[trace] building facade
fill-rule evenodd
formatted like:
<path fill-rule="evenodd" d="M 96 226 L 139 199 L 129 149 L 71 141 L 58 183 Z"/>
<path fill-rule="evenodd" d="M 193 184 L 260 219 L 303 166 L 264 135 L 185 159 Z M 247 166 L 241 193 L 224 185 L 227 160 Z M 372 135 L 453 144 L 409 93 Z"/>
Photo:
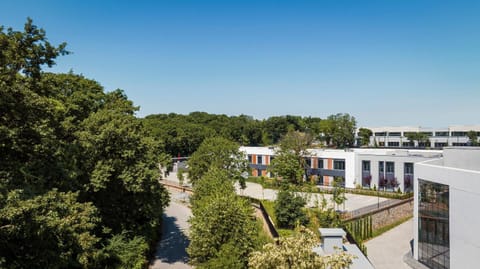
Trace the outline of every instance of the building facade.
<path fill-rule="evenodd" d="M 480 138 L 480 125 L 459 125 L 442 128 L 429 128 L 409 126 L 397 127 L 364 127 L 371 130 L 372 134 L 369 146 L 374 147 L 373 146 L 395 148 L 410 148 L 414 147 L 421 148 L 435 148 L 440 149 L 449 146 L 468 146 L 471 142 L 467 136 L 468 131 L 475 131 Z M 409 133 L 422 133 L 429 138 L 425 141 L 411 141 L 407 138 Z M 357 129 L 356 140 L 357 145 L 360 146 L 360 138 Z"/>
<path fill-rule="evenodd" d="M 413 190 L 414 170 L 414 163 L 441 157 L 443 151 L 435 150 L 415 150 L 393 149 L 359 149 L 352 149 L 341 150 L 331 149 L 309 149 L 309 156 L 305 156 L 306 164 L 305 170 L 309 180 L 314 180 L 318 185 L 327 186 L 331 186 L 333 182 L 334 178 L 339 178 L 344 186 L 348 188 L 354 188 L 358 186 L 365 188 L 375 188 L 387 191 L 398 191 L 407 192 Z M 260 176 L 271 177 L 268 168 L 275 156 L 276 150 L 272 147 L 242 147 L 239 149 L 246 154 L 250 165 L 252 176 Z"/>
<path fill-rule="evenodd" d="M 480 202 L 480 147 L 459 148 L 444 148 L 443 158 L 418 163 L 414 166 L 416 173 L 414 200 L 414 235 L 413 254 L 414 258 L 428 267 L 441 269 L 452 268 L 476 268 L 480 253 L 480 235 L 477 231 L 480 226 L 480 216 L 478 206 Z"/>

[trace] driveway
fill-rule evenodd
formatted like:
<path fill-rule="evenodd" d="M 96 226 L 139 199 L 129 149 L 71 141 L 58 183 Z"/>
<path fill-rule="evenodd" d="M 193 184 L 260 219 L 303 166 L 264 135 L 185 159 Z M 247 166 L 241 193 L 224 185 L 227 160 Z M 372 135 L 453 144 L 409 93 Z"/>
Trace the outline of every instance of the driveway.
<path fill-rule="evenodd" d="M 410 251 L 410 242 L 413 237 L 413 220 L 411 219 L 379 236 L 366 242 L 368 257 L 376 269 L 411 269 L 408 265 L 403 262 L 403 258 L 406 253 Z"/>
<path fill-rule="evenodd" d="M 188 207 L 173 199 L 178 193 L 173 192 L 171 193 L 172 199 L 170 204 L 166 209 L 163 216 L 162 239 L 157 245 L 157 249 L 154 258 L 151 262 L 149 268 L 154 269 L 172 268 L 173 269 L 186 269 L 192 268 L 188 263 L 188 255 L 185 251 L 189 244 L 188 234 L 189 228 L 188 220 L 191 215 L 191 211 Z"/>

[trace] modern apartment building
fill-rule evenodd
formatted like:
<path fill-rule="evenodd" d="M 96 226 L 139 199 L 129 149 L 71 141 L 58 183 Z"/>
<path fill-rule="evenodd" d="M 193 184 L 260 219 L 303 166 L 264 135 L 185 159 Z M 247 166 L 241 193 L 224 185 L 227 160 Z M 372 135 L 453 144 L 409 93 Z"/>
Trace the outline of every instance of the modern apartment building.
<path fill-rule="evenodd" d="M 369 146 L 400 148 L 411 148 L 415 147 L 422 148 L 436 148 L 440 149 L 449 146 L 466 146 L 471 142 L 467 136 L 468 131 L 473 131 L 477 132 L 477 136 L 480 137 L 480 125 L 460 125 L 456 126 L 452 126 L 444 128 L 429 128 L 408 126 L 398 127 L 364 127 L 372 131 L 372 135 L 370 138 L 370 142 Z M 428 137 L 427 141 L 411 141 L 407 138 L 409 133 L 423 133 Z M 360 145 L 358 133 L 357 129 L 356 140 L 358 145 Z"/>
<path fill-rule="evenodd" d="M 368 149 L 358 148 L 354 149 L 341 150 L 333 149 L 309 149 L 309 156 L 305 156 L 306 164 L 305 170 L 309 180 L 314 180 L 317 184 L 325 186 L 331 186 L 335 177 L 343 180 L 343 184 L 348 188 L 355 188 L 357 185 L 365 188 L 378 188 L 388 191 L 395 191 L 399 189 L 403 192 L 407 192 L 413 190 L 414 168 L 414 163 L 441 157 L 443 151 L 435 150 L 377 149 Z M 242 147 L 239 149 L 246 154 L 250 164 L 252 176 L 260 176 L 271 177 L 268 168 L 274 158 L 276 153 L 275 148 L 271 147 Z"/>
<path fill-rule="evenodd" d="M 431 160 L 415 164 L 415 168 L 414 217 L 414 237 L 413 252 L 414 258 L 428 267 L 441 269 L 452 268 L 478 268 L 478 263 L 480 252 L 480 234 L 477 229 L 480 225 L 480 216 L 478 208 L 480 204 L 480 147 L 457 148 L 448 148 L 444 149 L 443 158 Z"/>

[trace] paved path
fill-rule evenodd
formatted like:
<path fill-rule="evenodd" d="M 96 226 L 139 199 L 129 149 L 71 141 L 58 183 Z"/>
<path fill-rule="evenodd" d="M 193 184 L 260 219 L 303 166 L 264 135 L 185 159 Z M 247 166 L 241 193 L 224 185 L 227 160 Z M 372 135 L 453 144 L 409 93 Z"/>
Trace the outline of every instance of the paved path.
<path fill-rule="evenodd" d="M 171 193 L 172 199 L 169 206 L 166 209 L 163 216 L 162 240 L 157 245 L 157 249 L 155 255 L 155 260 L 152 261 L 150 265 L 150 269 L 160 269 L 167 268 L 182 269 L 193 268 L 188 263 L 188 254 L 186 253 L 186 249 L 189 243 L 188 234 L 189 225 L 187 221 L 191 215 L 191 210 L 184 205 L 174 200 L 176 193 Z"/>
<path fill-rule="evenodd" d="M 410 242 L 413 237 L 413 219 L 406 222 L 379 236 L 371 240 L 366 243 L 368 257 L 376 269 L 411 269 L 408 265 L 403 262 L 403 258 L 406 253 L 410 251 Z"/>
<path fill-rule="evenodd" d="M 346 193 L 346 199 L 345 204 L 340 207 L 340 210 L 351 211 L 359 209 L 367 206 L 374 205 L 380 202 L 388 200 L 387 198 Z M 259 183 L 246 182 L 246 189 L 241 191 L 239 184 L 235 184 L 236 189 L 239 194 L 248 196 L 259 199 L 270 200 L 275 200 L 278 192 L 277 190 L 269 189 L 264 189 Z M 314 207 L 318 204 L 316 203 L 321 201 L 322 196 L 333 206 L 331 199 L 332 195 L 328 194 L 308 193 L 298 193 L 308 199 L 307 206 L 310 207 Z"/>

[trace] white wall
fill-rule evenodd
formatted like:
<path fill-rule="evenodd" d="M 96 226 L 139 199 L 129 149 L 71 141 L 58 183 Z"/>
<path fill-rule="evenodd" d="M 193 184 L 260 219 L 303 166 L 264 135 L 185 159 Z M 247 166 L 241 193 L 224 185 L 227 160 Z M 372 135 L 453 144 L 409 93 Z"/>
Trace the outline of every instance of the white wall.
<path fill-rule="evenodd" d="M 448 157 L 444 160 L 430 161 L 416 164 L 415 169 L 416 173 L 415 190 L 418 190 L 418 179 L 422 179 L 447 185 L 449 185 L 449 213 L 450 247 L 450 256 L 451 268 L 471 268 L 475 266 L 480 258 L 480 234 L 478 230 L 480 226 L 480 171 L 467 170 L 443 166 L 444 163 L 448 163 Z M 414 200 L 414 257 L 418 260 L 418 191 L 415 191 Z M 449 155 L 444 153 L 446 156 L 454 156 L 459 157 L 458 154 Z"/>

